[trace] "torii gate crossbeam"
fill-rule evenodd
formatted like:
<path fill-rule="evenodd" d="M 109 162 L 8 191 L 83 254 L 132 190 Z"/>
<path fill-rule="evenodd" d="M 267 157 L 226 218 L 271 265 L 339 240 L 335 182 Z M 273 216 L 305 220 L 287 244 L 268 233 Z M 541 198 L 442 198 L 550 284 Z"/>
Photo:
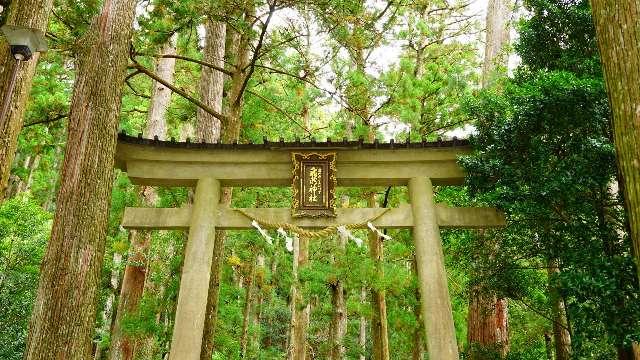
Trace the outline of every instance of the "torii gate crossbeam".
<path fill-rule="evenodd" d="M 365 143 L 361 141 L 291 143 L 266 141 L 262 144 L 210 144 L 166 142 L 132 137 L 120 134 L 115 166 L 126 172 L 134 184 L 164 186 L 195 186 L 193 206 L 176 209 L 126 208 L 122 227 L 133 229 L 189 229 L 189 235 L 186 248 L 170 354 L 172 360 L 199 360 L 200 354 L 215 233 L 215 229 L 251 229 L 250 220 L 239 212 L 219 205 L 221 186 L 290 186 L 292 173 L 291 151 L 331 152 L 336 154 L 337 186 L 408 186 L 411 204 L 388 210 L 378 209 L 336 209 L 336 218 L 293 218 L 290 209 L 241 209 L 250 215 L 276 223 L 287 223 L 310 229 L 342 224 L 357 223 L 387 211 L 372 222 L 378 228 L 413 228 L 422 313 L 430 358 L 441 360 L 458 360 L 458 352 L 439 228 L 483 228 L 504 226 L 504 216 L 493 208 L 453 208 L 433 202 L 433 185 L 460 185 L 464 179 L 464 173 L 457 163 L 457 157 L 470 151 L 466 141 L 430 142 L 394 144 Z"/>

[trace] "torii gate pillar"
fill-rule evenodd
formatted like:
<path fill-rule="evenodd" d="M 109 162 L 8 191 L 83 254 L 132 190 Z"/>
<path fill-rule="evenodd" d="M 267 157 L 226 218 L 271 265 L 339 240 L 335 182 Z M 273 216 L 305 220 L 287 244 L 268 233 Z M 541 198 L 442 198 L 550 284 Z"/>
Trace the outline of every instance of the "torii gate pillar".
<path fill-rule="evenodd" d="M 212 178 L 204 178 L 197 181 L 187 243 L 185 250 L 183 267 L 171 345 L 169 360 L 200 360 L 200 355 L 205 318 L 211 267 L 215 237 L 215 230 L 220 192 L 220 182 Z"/>
<path fill-rule="evenodd" d="M 447 283 L 447 277 L 439 228 L 431 180 L 426 177 L 416 177 L 410 179 L 408 184 L 413 215 L 413 232 L 419 289 L 421 297 L 421 310 L 426 333 L 428 350 L 430 358 L 441 360 L 458 360 L 459 358 L 451 306 Z"/>

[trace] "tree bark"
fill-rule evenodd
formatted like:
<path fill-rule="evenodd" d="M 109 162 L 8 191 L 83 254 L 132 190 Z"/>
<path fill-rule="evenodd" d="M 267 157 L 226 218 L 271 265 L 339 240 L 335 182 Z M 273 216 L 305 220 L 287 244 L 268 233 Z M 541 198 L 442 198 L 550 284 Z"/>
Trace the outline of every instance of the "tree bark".
<path fill-rule="evenodd" d="M 546 360 L 553 360 L 553 348 L 552 344 L 551 335 L 550 334 L 545 332 L 544 336 L 545 340 Z"/>
<path fill-rule="evenodd" d="M 149 267 L 147 253 L 150 246 L 151 236 L 150 231 L 131 231 L 130 236 L 130 245 L 129 258 L 125 269 L 119 304 L 112 336 L 110 355 L 111 360 L 133 359 L 135 354 L 140 352 L 144 346 L 144 342 L 135 340 L 121 331 L 121 322 L 124 316 L 137 310 L 143 294 L 146 281 L 146 272 Z M 171 98 L 171 90 L 154 80 L 153 83 L 145 133 L 150 137 L 157 136 L 159 140 L 166 140 L 166 114 Z M 170 83 L 174 82 L 175 58 L 158 58 L 156 62 L 156 75 Z M 155 207 L 157 203 L 157 193 L 153 187 L 142 186 L 140 192 L 143 202 L 146 206 Z M 162 47 L 161 54 L 176 54 L 176 38 L 174 34 Z"/>
<path fill-rule="evenodd" d="M 557 287 L 553 282 L 553 277 L 560 273 L 559 264 L 558 259 L 551 259 L 548 263 L 548 275 L 550 280 L 549 287 L 550 298 L 552 303 L 553 322 L 554 342 L 555 344 L 556 360 L 569 360 L 571 357 L 571 336 L 569 331 L 567 314 L 566 313 L 565 303 L 559 292 Z"/>
<path fill-rule="evenodd" d="M 476 358 L 480 359 L 483 355 L 475 354 L 474 347 L 478 346 L 487 350 L 491 350 L 495 351 L 503 357 L 507 354 L 509 348 L 508 315 L 507 300 L 503 298 L 498 298 L 494 295 L 481 292 L 478 288 L 473 288 L 471 298 L 469 305 L 468 322 L 468 343 L 471 347 L 470 351 L 472 360 Z"/>
<path fill-rule="evenodd" d="M 487 349 L 496 350 L 501 356 L 505 357 L 509 349 L 508 314 L 508 300 L 481 291 L 477 286 L 470 290 L 470 296 L 467 326 L 468 331 L 467 336 L 472 359 L 479 355 L 474 353 L 474 347 L 478 346 Z M 511 13 L 511 0 L 489 0 L 487 5 L 485 53 L 482 74 L 482 88 L 488 88 L 499 76 L 506 76 L 506 68 L 508 64 L 508 54 L 504 50 L 510 41 L 510 30 L 509 17 Z M 499 251 L 499 247 L 496 243 L 494 250 L 495 252 Z"/>
<path fill-rule="evenodd" d="M 146 234 L 139 234 L 142 236 L 137 236 L 136 231 L 132 230 L 129 234 L 131 244 L 123 279 L 114 326 L 112 332 L 112 339 L 110 353 L 110 360 L 132 360 L 137 344 L 136 340 L 129 335 L 123 333 L 122 326 L 123 319 L 137 310 L 143 293 L 147 267 L 147 257 L 146 253 L 149 247 L 150 237 Z"/>
<path fill-rule="evenodd" d="M 25 359 L 83 359 L 91 357 L 91 341 L 94 329 L 97 295 L 103 259 L 114 171 L 113 167 L 121 102 L 122 88 L 126 71 L 136 0 L 107 0 L 79 48 L 79 63 L 73 96 L 71 100 L 67 144 L 62 170 L 61 183 L 51 235 L 41 267 L 41 276 L 34 305 L 25 355 Z"/>
<path fill-rule="evenodd" d="M 119 268 L 122 260 L 122 256 L 119 252 L 114 252 L 113 257 L 113 262 L 110 281 L 110 292 L 107 298 L 102 314 L 102 326 L 101 333 L 110 333 L 112 323 L 113 311 L 113 306 L 115 302 L 118 289 L 119 279 Z M 102 357 L 102 347 L 98 345 L 95 352 L 94 360 L 100 360 Z"/>
<path fill-rule="evenodd" d="M 330 359 L 335 360 L 339 360 L 344 359 L 346 350 L 343 343 L 347 328 L 347 314 L 345 296 L 345 291 L 343 283 L 340 279 L 336 278 L 335 283 L 331 284 L 332 300 L 332 307 L 331 334 L 330 332 L 331 342 Z M 338 236 L 337 251 L 344 256 L 346 248 L 347 238 L 342 235 Z M 345 195 L 342 199 L 341 207 L 348 208 L 349 202 L 349 197 Z"/>
<path fill-rule="evenodd" d="M 248 333 L 250 321 L 253 298 L 253 288 L 255 276 L 256 268 L 255 259 L 251 259 L 250 264 L 250 268 L 248 276 L 246 279 L 245 302 L 243 310 L 243 321 L 242 326 L 240 343 L 241 347 L 241 358 L 246 358 L 249 335 Z"/>
<path fill-rule="evenodd" d="M 256 290 L 255 312 L 252 323 L 257 330 L 251 340 L 256 347 L 259 352 L 260 346 L 262 342 L 262 334 L 260 330 L 260 324 L 262 320 L 262 310 L 264 299 L 264 293 L 263 291 L 265 283 L 265 257 L 262 253 L 257 256 L 256 267 L 256 274 L 254 280 L 255 292 Z"/>
<path fill-rule="evenodd" d="M 371 328 L 373 360 L 389 360 L 390 352 L 388 338 L 388 326 L 386 306 L 386 297 L 385 290 L 371 289 L 371 300 L 372 310 Z M 376 270 L 376 276 L 381 279 L 384 276 L 383 265 L 383 250 L 384 248 L 382 240 L 375 232 L 369 230 L 368 235 L 370 255 L 375 264 Z M 372 192 L 368 195 L 368 206 L 371 208 L 378 207 L 375 190 L 371 188 Z M 369 131 L 369 141 L 372 142 L 375 138 L 373 129 Z"/>
<path fill-rule="evenodd" d="M 482 71 L 482 87 L 486 89 L 497 77 L 507 75 L 505 70 L 508 65 L 508 54 L 504 51 L 510 40 L 510 27 L 509 18 L 511 14 L 511 0 L 489 0 L 487 5 L 486 26 L 486 38 L 484 59 Z"/>
<path fill-rule="evenodd" d="M 35 154 L 29 155 L 25 161 L 24 167 L 27 169 L 27 175 L 26 179 L 20 181 L 17 187 L 17 192 L 15 193 L 20 193 L 29 191 L 31 187 L 33 179 L 33 175 L 35 171 L 38 167 L 40 162 L 41 156 L 39 149 L 34 149 Z"/>
<path fill-rule="evenodd" d="M 593 15 L 597 37 L 612 114 L 613 136 L 617 154 L 617 160 L 623 183 L 625 205 L 630 226 L 635 258 L 640 261 L 640 35 L 638 29 L 640 25 L 640 4 L 634 0 L 620 0 L 615 2 L 603 0 L 591 0 Z M 640 267 L 637 267 L 640 275 Z"/>
<path fill-rule="evenodd" d="M 373 360 L 389 360 L 388 324 L 387 320 L 386 303 L 386 297 L 384 289 L 381 290 L 371 289 L 371 300 L 372 311 L 371 328 Z M 370 256 L 376 265 L 376 276 L 380 278 L 384 277 L 383 266 L 383 245 L 382 240 L 374 231 L 369 231 L 368 235 Z M 358 91 L 359 95 L 366 99 L 358 105 L 361 116 L 368 121 L 370 114 L 369 107 L 371 103 L 368 99 L 368 89 L 364 88 Z M 365 74 L 365 61 L 362 49 L 358 49 L 355 53 L 355 59 L 356 69 L 363 74 Z M 375 189 L 371 188 L 367 200 L 369 208 L 378 207 Z M 370 127 L 368 134 L 369 143 L 375 141 L 375 127 Z"/>
<path fill-rule="evenodd" d="M 359 360 L 366 360 L 366 329 L 367 321 L 365 316 L 361 315 L 359 325 L 359 333 L 358 342 L 360 350 Z M 360 303 L 363 304 L 366 302 L 367 296 L 367 292 L 365 287 L 362 286 L 360 296 Z"/>
<path fill-rule="evenodd" d="M 416 301 L 416 305 L 414 308 L 414 315 L 416 319 L 416 327 L 414 331 L 413 337 L 414 343 L 412 354 L 412 360 L 422 360 L 424 353 L 424 334 L 425 334 L 421 312 L 421 304 L 420 291 L 418 286 L 415 290 Z M 417 265 L 416 260 L 414 255 L 412 262 L 412 270 L 417 278 Z"/>
<path fill-rule="evenodd" d="M 297 242 L 297 250 L 294 243 L 294 251 L 298 255 L 293 257 L 296 262 L 294 269 L 294 283 L 292 290 L 291 339 L 289 347 L 290 349 L 288 359 L 293 360 L 306 360 L 306 355 L 307 345 L 306 338 L 310 315 L 310 302 L 305 302 L 300 291 L 299 287 L 298 270 L 302 267 L 307 265 L 309 253 L 309 239 L 305 237 L 301 236 Z"/>
<path fill-rule="evenodd" d="M 150 138 L 158 136 L 159 140 L 165 140 L 167 131 L 166 120 L 166 115 L 171 99 L 172 91 L 162 84 L 154 80 L 152 83 L 151 99 L 147 116 L 146 134 Z M 174 83 L 175 66 L 176 58 L 166 58 L 160 57 L 156 59 L 155 68 L 155 72 L 157 76 L 171 84 Z M 161 50 L 161 55 L 176 55 L 176 45 L 177 37 L 175 34 L 163 44 Z"/>
<path fill-rule="evenodd" d="M 386 298 L 384 289 L 380 290 L 376 289 L 371 289 L 372 309 L 371 329 L 373 348 L 373 360 L 389 360 L 389 351 L 386 304 Z M 379 278 L 384 276 L 383 269 L 383 246 L 382 239 L 372 231 L 368 232 L 370 256 L 376 264 L 376 274 Z M 375 193 L 371 193 L 368 199 L 368 207 L 377 207 L 377 203 Z"/>
<path fill-rule="evenodd" d="M 31 60 L 17 63 L 11 54 L 8 44 L 4 40 L 0 47 L 0 107 L 4 102 L 7 96 L 11 96 L 8 108 L 4 118 L 0 119 L 0 202 L 4 199 L 11 168 L 17 147 L 17 141 L 19 133 L 23 125 L 23 119 L 27 100 L 31 91 L 32 82 L 39 57 L 39 53 L 34 54 Z M 44 33 L 47 29 L 48 20 L 53 4 L 53 0 L 23 0 L 10 2 L 6 24 L 22 26 L 39 30 Z M 12 93 L 8 95 L 10 79 L 14 70 L 14 66 L 18 66 L 14 87 Z"/>
<path fill-rule="evenodd" d="M 203 51 L 203 61 L 224 68 L 226 24 L 206 18 L 204 23 L 205 31 L 205 43 Z M 201 101 L 216 111 L 222 114 L 222 102 L 224 82 L 224 74 L 209 67 L 203 66 L 201 70 L 200 87 Z M 220 140 L 221 126 L 220 120 L 203 110 L 199 108 L 197 114 L 197 122 L 196 131 L 200 140 L 204 139 L 208 142 L 216 142 Z"/>
<path fill-rule="evenodd" d="M 203 336 L 201 355 L 202 360 L 211 360 L 214 348 L 214 340 L 218 309 L 220 280 L 224 251 L 225 232 L 218 230 L 215 237 L 214 251 L 212 263 L 204 331 Z M 203 60 L 221 67 L 224 67 L 226 28 L 226 24 L 208 19 L 205 22 L 205 46 L 203 50 Z M 222 112 L 222 102 L 224 82 L 223 74 L 207 67 L 202 67 L 200 83 L 200 89 L 203 102 L 217 111 Z M 214 143 L 220 141 L 221 133 L 221 124 L 219 120 L 202 110 L 198 110 L 197 117 L 196 135 L 199 140 Z M 232 198 L 232 188 L 222 188 L 221 206 L 229 206 Z M 227 132 L 226 126 L 222 131 Z M 235 121 L 230 118 L 230 122 Z"/>

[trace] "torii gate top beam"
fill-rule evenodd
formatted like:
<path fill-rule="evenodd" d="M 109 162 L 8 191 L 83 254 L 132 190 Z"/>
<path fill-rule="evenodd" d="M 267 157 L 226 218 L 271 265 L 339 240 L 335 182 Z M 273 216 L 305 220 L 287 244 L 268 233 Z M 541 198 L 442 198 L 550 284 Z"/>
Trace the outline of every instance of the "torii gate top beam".
<path fill-rule="evenodd" d="M 142 185 L 180 186 L 194 186 L 198 179 L 209 177 L 218 179 L 222 186 L 291 186 L 292 173 L 291 152 L 302 151 L 336 152 L 337 186 L 398 186 L 407 185 L 409 179 L 416 176 L 426 176 L 436 185 L 461 185 L 465 174 L 457 163 L 457 157 L 470 151 L 469 142 L 462 140 L 410 143 L 365 143 L 362 139 L 358 141 L 326 142 L 270 142 L 265 140 L 263 144 L 213 144 L 150 140 L 119 134 L 115 167 L 127 172 L 132 183 Z"/>

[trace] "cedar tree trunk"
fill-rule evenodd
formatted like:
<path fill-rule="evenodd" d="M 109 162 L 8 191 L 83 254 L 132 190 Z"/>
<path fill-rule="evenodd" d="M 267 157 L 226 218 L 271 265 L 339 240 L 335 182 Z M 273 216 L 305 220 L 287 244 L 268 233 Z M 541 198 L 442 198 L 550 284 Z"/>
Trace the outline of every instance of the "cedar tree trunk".
<path fill-rule="evenodd" d="M 626 209 L 631 231 L 631 235 L 636 259 L 640 259 L 640 3 L 635 0 L 592 0 L 591 2 L 597 37 L 612 114 L 613 133 L 618 165 L 623 182 L 623 191 Z"/>
<path fill-rule="evenodd" d="M 105 0 L 101 14 L 95 20 L 79 47 L 78 69 L 70 109 L 67 143 L 56 210 L 51 235 L 41 267 L 41 274 L 30 325 L 30 331 L 25 353 L 25 360 L 44 359 L 86 359 L 91 357 L 97 298 L 104 253 L 112 186 L 114 178 L 114 158 L 123 84 L 128 60 L 136 0 Z"/>
<path fill-rule="evenodd" d="M 0 119 L 0 202 L 4 199 L 6 189 L 8 182 L 11 167 L 17 146 L 18 135 L 22 127 L 26 103 L 30 93 L 34 74 L 39 57 L 39 53 L 34 54 L 30 61 L 22 61 L 17 65 L 5 40 L 1 40 L 0 49 L 0 108 L 8 95 L 10 79 L 15 65 L 19 66 L 5 119 Z M 9 6 L 6 24 L 22 26 L 31 28 L 46 32 L 49 17 L 53 4 L 53 0 L 23 0 L 19 1 L 12 1 Z"/>

